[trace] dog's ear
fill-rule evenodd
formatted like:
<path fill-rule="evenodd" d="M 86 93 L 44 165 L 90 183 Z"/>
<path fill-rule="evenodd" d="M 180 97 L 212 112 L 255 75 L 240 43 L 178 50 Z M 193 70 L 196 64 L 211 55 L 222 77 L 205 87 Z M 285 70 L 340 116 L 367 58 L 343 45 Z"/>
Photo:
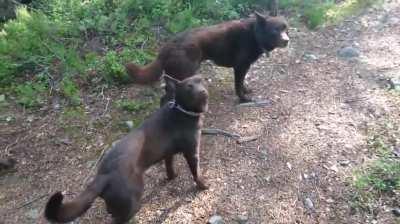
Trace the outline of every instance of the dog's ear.
<path fill-rule="evenodd" d="M 266 22 L 266 20 L 265 16 L 260 13 L 256 11 L 255 10 L 254 14 L 256 18 L 257 22 L 261 24 Z"/>
<path fill-rule="evenodd" d="M 180 81 L 170 76 L 166 75 L 164 75 L 164 79 L 166 84 L 167 89 L 170 90 L 174 91 L 176 90 L 176 86 L 180 83 Z"/>

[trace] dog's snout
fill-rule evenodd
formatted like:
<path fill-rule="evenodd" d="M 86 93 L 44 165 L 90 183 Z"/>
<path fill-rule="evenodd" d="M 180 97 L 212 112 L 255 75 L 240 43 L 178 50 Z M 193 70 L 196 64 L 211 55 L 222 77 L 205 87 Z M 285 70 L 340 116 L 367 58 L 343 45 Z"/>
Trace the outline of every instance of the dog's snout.
<path fill-rule="evenodd" d="M 199 93 L 206 96 L 208 95 L 208 93 L 206 89 L 200 89 Z"/>

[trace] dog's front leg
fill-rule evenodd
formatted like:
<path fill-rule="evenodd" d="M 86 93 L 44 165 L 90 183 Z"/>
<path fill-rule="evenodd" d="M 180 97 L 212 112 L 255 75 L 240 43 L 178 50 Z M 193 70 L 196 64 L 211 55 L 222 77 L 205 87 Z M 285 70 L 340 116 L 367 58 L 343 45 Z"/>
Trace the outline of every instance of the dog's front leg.
<path fill-rule="evenodd" d="M 177 177 L 177 176 L 174 170 L 173 165 L 173 156 L 169 156 L 165 158 L 165 163 L 167 175 L 168 180 L 171 180 Z"/>
<path fill-rule="evenodd" d="M 184 153 L 184 156 L 188 164 L 194 179 L 197 185 L 200 190 L 205 190 L 209 188 L 203 179 L 200 174 L 199 161 L 199 154 L 194 151 L 192 152 Z"/>
<path fill-rule="evenodd" d="M 244 65 L 236 66 L 234 67 L 235 83 L 235 89 L 237 96 L 238 96 L 241 103 L 246 102 L 252 101 L 251 97 L 245 95 L 247 94 L 251 92 L 251 91 L 244 86 L 244 80 L 248 70 L 249 70 L 250 66 L 250 64 L 246 64 Z"/>

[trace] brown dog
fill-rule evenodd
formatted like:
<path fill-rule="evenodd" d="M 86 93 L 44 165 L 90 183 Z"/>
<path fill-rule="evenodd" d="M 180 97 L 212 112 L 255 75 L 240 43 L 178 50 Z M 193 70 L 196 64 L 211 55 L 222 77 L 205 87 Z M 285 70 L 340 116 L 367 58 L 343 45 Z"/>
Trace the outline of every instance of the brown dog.
<path fill-rule="evenodd" d="M 208 189 L 207 185 L 200 176 L 199 165 L 200 130 L 202 123 L 201 114 L 207 110 L 208 94 L 200 76 L 194 76 L 181 81 L 165 76 L 167 87 L 175 94 L 174 101 L 162 107 L 143 123 L 141 127 L 133 131 L 121 140 L 106 154 L 99 167 L 97 174 L 94 179 L 81 194 L 71 201 L 63 203 L 63 196 L 61 192 L 55 193 L 48 201 L 45 210 L 45 217 L 52 222 L 69 222 L 82 215 L 92 204 L 95 198 L 99 196 L 105 200 L 107 211 L 112 214 L 114 224 L 126 223 L 140 209 L 140 199 L 144 189 L 143 173 L 152 165 L 164 159 L 168 178 L 173 179 L 176 175 L 173 168 L 173 156 L 178 153 L 183 153 L 199 189 Z"/>
<path fill-rule="evenodd" d="M 278 47 L 286 47 L 289 40 L 287 33 L 287 23 L 283 18 L 264 16 L 256 13 L 254 18 L 231 21 L 212 26 L 197 28 L 180 34 L 166 44 L 162 47 L 156 60 L 142 68 L 132 63 L 125 64 L 127 71 L 135 83 L 142 84 L 148 84 L 157 81 L 163 72 L 179 80 L 195 75 L 202 61 L 207 60 L 213 60 L 217 65 L 234 68 L 235 82 L 235 90 L 241 102 L 251 101 L 251 98 L 245 95 L 249 90 L 244 87 L 243 82 L 246 74 L 251 64 L 256 61 L 263 52 L 268 52 Z M 173 96 L 167 92 L 162 101 L 165 102 Z"/>

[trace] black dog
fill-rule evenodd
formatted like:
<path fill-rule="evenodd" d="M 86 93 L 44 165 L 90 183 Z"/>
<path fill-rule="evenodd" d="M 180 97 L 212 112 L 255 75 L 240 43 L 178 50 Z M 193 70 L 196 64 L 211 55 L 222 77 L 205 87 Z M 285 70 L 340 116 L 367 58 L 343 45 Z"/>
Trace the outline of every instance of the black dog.
<path fill-rule="evenodd" d="M 251 64 L 255 62 L 264 51 L 269 52 L 278 47 L 286 47 L 289 40 L 287 33 L 288 26 L 285 20 L 279 17 L 270 17 L 261 15 L 256 13 L 254 18 L 230 21 L 211 26 L 198 28 L 188 31 L 178 35 L 162 47 L 156 60 L 142 68 L 132 63 L 125 64 L 128 73 L 135 83 L 142 84 L 148 84 L 157 81 L 161 76 L 163 71 L 176 79 L 181 80 L 194 75 L 199 68 L 201 62 L 208 59 L 214 61 L 217 65 L 234 68 L 235 80 L 235 90 L 241 102 L 251 101 L 251 98 L 245 95 L 249 90 L 244 87 L 243 82 L 246 74 Z M 170 95 L 164 96 L 163 103 L 173 97 L 167 92 Z"/>
<path fill-rule="evenodd" d="M 201 178 L 199 166 L 200 131 L 202 123 L 202 113 L 207 110 L 208 94 L 200 76 L 193 76 L 182 81 L 166 76 L 165 80 L 168 87 L 174 94 L 175 101 L 165 105 L 144 122 L 137 130 L 133 131 L 121 140 L 106 154 L 99 167 L 97 174 L 94 179 L 81 194 L 71 201 L 63 203 L 63 196 L 61 192 L 55 193 L 48 201 L 45 210 L 45 217 L 51 222 L 69 222 L 82 215 L 92 204 L 95 198 L 99 196 L 105 200 L 107 211 L 112 214 L 114 224 L 127 223 L 140 208 L 140 199 L 144 190 L 143 173 L 152 165 L 164 159 L 168 178 L 173 179 L 176 175 L 173 168 L 173 156 L 178 153 L 182 153 L 186 159 L 198 187 L 203 190 L 208 188 L 206 184 Z"/>

